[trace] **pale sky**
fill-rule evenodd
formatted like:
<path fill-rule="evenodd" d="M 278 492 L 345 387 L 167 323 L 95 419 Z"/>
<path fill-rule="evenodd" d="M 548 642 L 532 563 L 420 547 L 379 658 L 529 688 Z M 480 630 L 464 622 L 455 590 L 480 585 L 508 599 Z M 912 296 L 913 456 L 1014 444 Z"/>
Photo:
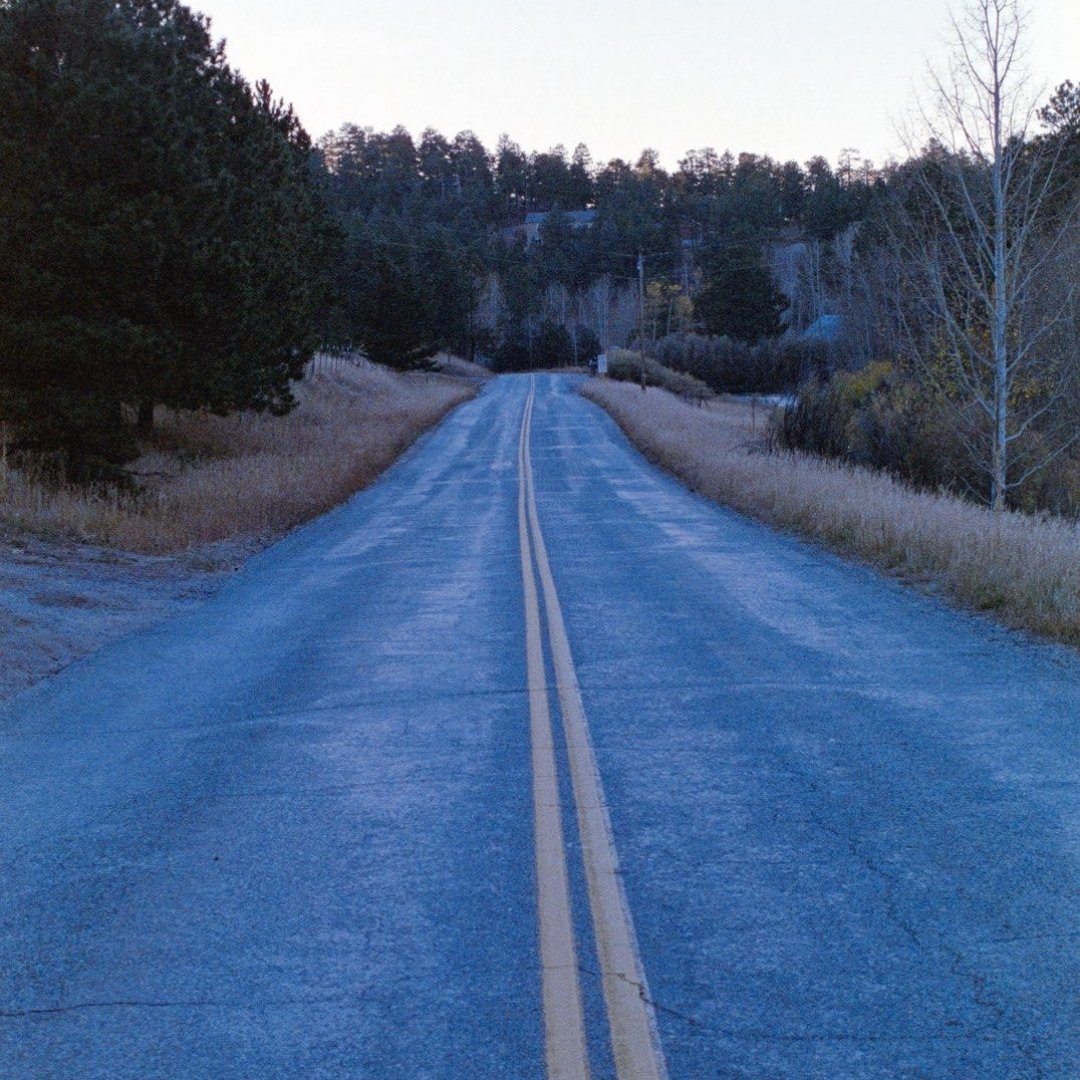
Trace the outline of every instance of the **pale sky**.
<path fill-rule="evenodd" d="M 586 142 L 597 163 L 617 156 L 633 160 L 646 145 L 658 150 L 665 167 L 674 169 L 687 149 L 708 146 L 802 161 L 819 152 L 834 162 L 843 147 L 853 147 L 878 164 L 904 154 L 896 129 L 925 80 L 926 62 L 942 59 L 949 7 L 947 0 L 618 0 L 393 0 L 188 0 L 212 17 L 215 36 L 227 38 L 229 59 L 251 80 L 267 77 L 278 94 L 293 102 L 302 121 L 314 137 L 347 121 L 387 130 L 400 123 L 417 135 L 429 125 L 450 136 L 468 127 L 492 150 L 505 130 L 528 151 Z M 1033 0 L 1029 42 L 1031 75 L 1050 90 L 1067 78 L 1080 83 L 1080 0 Z"/>

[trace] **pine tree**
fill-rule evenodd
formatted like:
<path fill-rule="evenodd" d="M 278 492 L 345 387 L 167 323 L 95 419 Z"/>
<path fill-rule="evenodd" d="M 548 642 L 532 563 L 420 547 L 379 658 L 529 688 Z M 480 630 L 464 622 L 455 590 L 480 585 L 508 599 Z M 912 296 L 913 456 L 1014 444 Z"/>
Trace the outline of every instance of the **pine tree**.
<path fill-rule="evenodd" d="M 779 317 L 787 304 L 765 263 L 760 246 L 748 239 L 737 239 L 721 247 L 708 261 L 706 268 L 707 283 L 694 303 L 695 313 L 709 333 L 751 343 L 780 333 L 782 329 Z"/>
<path fill-rule="evenodd" d="M 0 5 L 0 245 L 0 414 L 14 429 L 16 446 L 56 454 L 70 476 L 95 476 L 136 453 L 134 417 L 147 429 L 156 404 L 227 411 L 241 407 L 287 409 L 292 401 L 288 388 L 318 340 L 318 319 L 325 300 L 325 261 L 334 249 L 334 230 L 318 198 L 309 142 L 292 115 L 262 87 L 256 95 L 229 67 L 205 20 L 174 0 L 8 0 Z"/>

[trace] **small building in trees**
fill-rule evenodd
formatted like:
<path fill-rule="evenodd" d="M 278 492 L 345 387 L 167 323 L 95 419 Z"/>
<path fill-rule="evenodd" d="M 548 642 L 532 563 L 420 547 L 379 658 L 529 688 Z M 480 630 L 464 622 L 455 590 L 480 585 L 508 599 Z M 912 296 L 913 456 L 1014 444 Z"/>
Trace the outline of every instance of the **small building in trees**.
<path fill-rule="evenodd" d="M 804 330 L 801 336 L 802 340 L 807 343 L 834 344 L 841 338 L 844 328 L 844 321 L 842 316 L 837 314 L 823 314 Z"/>
<path fill-rule="evenodd" d="M 598 217 L 598 211 L 593 209 L 562 211 L 561 216 L 568 227 L 575 230 L 589 228 L 596 224 Z M 541 227 L 550 215 L 549 211 L 527 213 L 523 227 L 526 243 L 530 245 L 539 241 Z"/>

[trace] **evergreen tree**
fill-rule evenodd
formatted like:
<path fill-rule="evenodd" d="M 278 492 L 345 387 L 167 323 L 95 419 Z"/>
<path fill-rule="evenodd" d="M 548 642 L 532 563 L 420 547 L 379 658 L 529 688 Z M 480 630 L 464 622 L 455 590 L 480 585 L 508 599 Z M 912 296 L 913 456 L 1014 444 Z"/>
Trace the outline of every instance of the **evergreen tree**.
<path fill-rule="evenodd" d="M 397 216 L 378 213 L 367 220 L 354 222 L 347 246 L 342 287 L 348 342 L 359 348 L 374 362 L 404 370 L 427 367 L 439 344 L 428 318 L 429 286 L 412 230 Z"/>
<path fill-rule="evenodd" d="M 720 248 L 709 260 L 707 267 L 707 283 L 697 298 L 693 309 L 709 333 L 751 343 L 779 334 L 782 329 L 779 317 L 787 304 L 765 263 L 759 246 L 747 238 L 738 238 Z"/>
<path fill-rule="evenodd" d="M 93 476 L 135 454 L 133 415 L 148 427 L 156 403 L 224 411 L 245 407 L 285 410 L 293 403 L 288 388 L 317 342 L 319 313 L 325 301 L 325 263 L 334 250 L 334 230 L 317 196 L 308 141 L 293 116 L 262 87 L 257 95 L 229 69 L 205 19 L 173 0 L 8 0 L 0 6 L 0 296 L 0 410 L 15 432 L 15 446 L 55 452 L 70 476 Z"/>

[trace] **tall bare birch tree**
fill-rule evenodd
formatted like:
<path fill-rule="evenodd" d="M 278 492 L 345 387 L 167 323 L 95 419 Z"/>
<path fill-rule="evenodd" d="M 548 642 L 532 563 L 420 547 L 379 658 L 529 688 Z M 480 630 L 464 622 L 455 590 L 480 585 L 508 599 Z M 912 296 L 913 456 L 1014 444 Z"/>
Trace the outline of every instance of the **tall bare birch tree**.
<path fill-rule="evenodd" d="M 907 263 L 915 269 L 908 286 L 918 300 L 904 315 L 907 344 L 917 367 L 957 406 L 983 417 L 983 438 L 973 438 L 971 448 L 988 479 L 989 502 L 996 511 L 1005 507 L 1009 492 L 1064 452 L 1080 433 L 1074 422 L 1065 427 L 1053 424 L 1066 386 L 1076 373 L 1052 342 L 1073 304 L 1074 285 L 1069 287 L 1053 311 L 1036 302 L 1043 277 L 1058 265 L 1061 245 L 1073 223 L 1051 214 L 1059 175 L 1060 140 L 1028 138 L 1035 111 L 1023 68 L 1026 13 L 1016 0 L 971 0 L 952 20 L 951 55 L 946 69 L 931 73 L 931 99 L 922 117 L 931 142 L 916 173 L 901 236 Z"/>

